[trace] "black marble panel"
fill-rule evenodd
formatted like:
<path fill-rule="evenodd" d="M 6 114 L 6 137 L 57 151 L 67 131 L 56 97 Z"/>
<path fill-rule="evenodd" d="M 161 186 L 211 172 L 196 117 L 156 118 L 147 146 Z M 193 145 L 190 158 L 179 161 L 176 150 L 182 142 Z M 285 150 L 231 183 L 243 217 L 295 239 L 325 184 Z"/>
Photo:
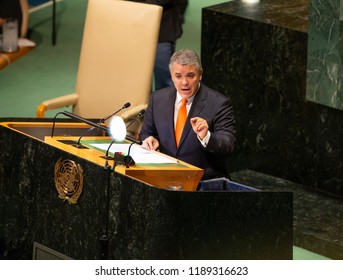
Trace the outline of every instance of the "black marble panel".
<path fill-rule="evenodd" d="M 248 3 L 241 0 L 235 0 L 228 3 L 219 4 L 208 8 L 212 10 L 234 16 L 264 23 L 275 26 L 280 26 L 284 28 L 291 29 L 303 32 L 307 30 L 308 8 L 308 0 L 260 0 L 255 3 Z"/>
<path fill-rule="evenodd" d="M 317 154 L 318 156 L 316 160 L 317 165 L 316 174 L 317 188 L 321 191 L 343 196 L 343 147 L 342 143 L 343 135 L 343 111 L 322 106 L 318 106 L 318 127 L 317 131 L 318 141 Z"/>
<path fill-rule="evenodd" d="M 238 136 L 236 150 L 229 162 L 233 170 L 250 169 L 303 184 L 307 187 L 343 197 L 342 181 L 343 177 L 342 166 L 343 151 L 339 143 L 343 136 L 343 113 L 306 100 L 307 40 L 307 25 L 308 1 L 276 1 L 264 0 L 254 5 L 252 14 L 249 7 L 241 1 L 233 1 L 202 9 L 202 41 L 201 56 L 204 69 L 203 79 L 204 83 L 231 97 L 235 111 Z M 296 17 L 297 21 L 292 20 Z"/>
<path fill-rule="evenodd" d="M 342 233 L 343 225 L 343 203 L 340 199 L 320 193 L 311 191 L 296 183 L 283 179 L 249 170 L 243 170 L 232 174 L 232 180 L 255 187 L 262 190 L 277 191 L 292 191 L 294 199 L 293 231 L 294 241 L 294 245 L 326 257 L 339 260 L 343 260 L 343 237 Z"/>
<path fill-rule="evenodd" d="M 116 259 L 121 258 L 152 259 L 281 259 L 292 254 L 284 244 L 292 242 L 290 234 L 275 229 L 280 229 L 285 222 L 285 217 L 281 218 L 278 213 L 282 207 L 284 211 L 290 212 L 289 200 L 286 204 L 283 198 L 291 193 L 285 193 L 280 195 L 270 192 L 194 192 L 167 192 L 163 190 L 127 187 L 122 192 L 122 200 L 118 215 L 121 221 L 115 228 L 115 236 L 112 241 L 110 257 Z M 267 239 L 273 240 L 273 244 L 277 244 L 277 250 L 263 241 Z"/>
<path fill-rule="evenodd" d="M 1 126 L 0 133 L 1 137 L 0 142 L 1 146 L 0 165 L 1 204 L 2 208 L 1 214 L 0 237 L 1 243 L 5 243 L 1 256 L 8 259 L 32 259 L 33 242 L 35 241 L 61 253 L 76 259 L 95 259 L 100 258 L 100 249 L 98 239 L 105 232 L 106 220 L 106 207 L 105 200 L 107 176 L 102 167 L 86 164 L 81 164 L 84 172 L 84 190 L 80 198 L 80 203 L 70 206 L 67 201 L 63 202 L 58 196 L 54 181 L 54 166 L 59 158 L 76 160 L 76 158 L 58 149 L 53 149 L 49 146 L 39 141 L 11 131 L 5 131 Z"/>
<path fill-rule="evenodd" d="M 216 192 L 174 192 L 156 188 L 104 168 L 89 161 L 53 147 L 39 140 L 0 126 L 0 230 L 0 259 L 31 259 L 34 241 L 73 259 L 99 259 L 103 258 L 116 259 L 292 259 L 292 192 Z M 82 193 L 77 204 L 73 205 L 60 199 L 54 183 L 54 165 L 60 158 L 74 161 L 82 167 L 84 176 Z"/>

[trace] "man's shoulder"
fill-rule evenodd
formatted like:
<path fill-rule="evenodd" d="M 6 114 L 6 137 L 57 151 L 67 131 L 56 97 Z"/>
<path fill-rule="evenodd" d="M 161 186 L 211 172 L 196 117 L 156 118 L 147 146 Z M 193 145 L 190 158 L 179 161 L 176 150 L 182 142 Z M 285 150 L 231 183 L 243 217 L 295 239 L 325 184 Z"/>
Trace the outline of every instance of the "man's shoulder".
<path fill-rule="evenodd" d="M 154 96 L 158 96 L 165 97 L 172 94 L 176 93 L 176 91 L 175 87 L 166 87 L 164 88 L 163 88 L 156 90 L 152 93 Z"/>

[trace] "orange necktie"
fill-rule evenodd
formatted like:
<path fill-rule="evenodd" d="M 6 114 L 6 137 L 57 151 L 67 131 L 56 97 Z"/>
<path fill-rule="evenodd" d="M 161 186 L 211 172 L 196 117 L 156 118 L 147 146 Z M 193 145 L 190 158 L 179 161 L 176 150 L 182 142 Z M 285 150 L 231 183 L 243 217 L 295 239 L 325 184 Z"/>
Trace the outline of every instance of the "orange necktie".
<path fill-rule="evenodd" d="M 182 99 L 182 102 L 178 111 L 177 121 L 176 122 L 175 133 L 176 145 L 178 146 L 185 123 L 187 118 L 187 108 L 186 110 L 187 99 Z"/>

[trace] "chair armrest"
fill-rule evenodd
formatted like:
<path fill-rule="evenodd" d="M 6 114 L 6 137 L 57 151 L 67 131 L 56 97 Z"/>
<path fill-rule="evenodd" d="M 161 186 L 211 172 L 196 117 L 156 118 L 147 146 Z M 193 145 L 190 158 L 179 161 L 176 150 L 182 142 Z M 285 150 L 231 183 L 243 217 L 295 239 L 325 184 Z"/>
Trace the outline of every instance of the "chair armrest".
<path fill-rule="evenodd" d="M 71 93 L 73 94 L 70 94 L 59 97 L 53 99 L 47 100 L 43 102 L 39 105 L 38 106 L 36 110 L 36 117 L 39 118 L 43 118 L 46 111 L 65 107 L 77 104 L 79 97 L 80 96 L 76 93 Z"/>

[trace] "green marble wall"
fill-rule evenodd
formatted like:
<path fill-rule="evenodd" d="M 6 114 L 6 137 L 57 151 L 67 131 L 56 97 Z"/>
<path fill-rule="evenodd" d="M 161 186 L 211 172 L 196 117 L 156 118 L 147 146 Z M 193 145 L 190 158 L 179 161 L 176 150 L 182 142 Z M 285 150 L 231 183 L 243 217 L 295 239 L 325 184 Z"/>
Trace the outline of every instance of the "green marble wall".
<path fill-rule="evenodd" d="M 311 0 L 309 4 L 308 47 L 307 76 L 307 83 L 306 98 L 310 101 L 338 109 L 343 109 L 342 71 L 342 58 L 343 50 L 342 46 L 343 24 L 343 0 Z"/>

